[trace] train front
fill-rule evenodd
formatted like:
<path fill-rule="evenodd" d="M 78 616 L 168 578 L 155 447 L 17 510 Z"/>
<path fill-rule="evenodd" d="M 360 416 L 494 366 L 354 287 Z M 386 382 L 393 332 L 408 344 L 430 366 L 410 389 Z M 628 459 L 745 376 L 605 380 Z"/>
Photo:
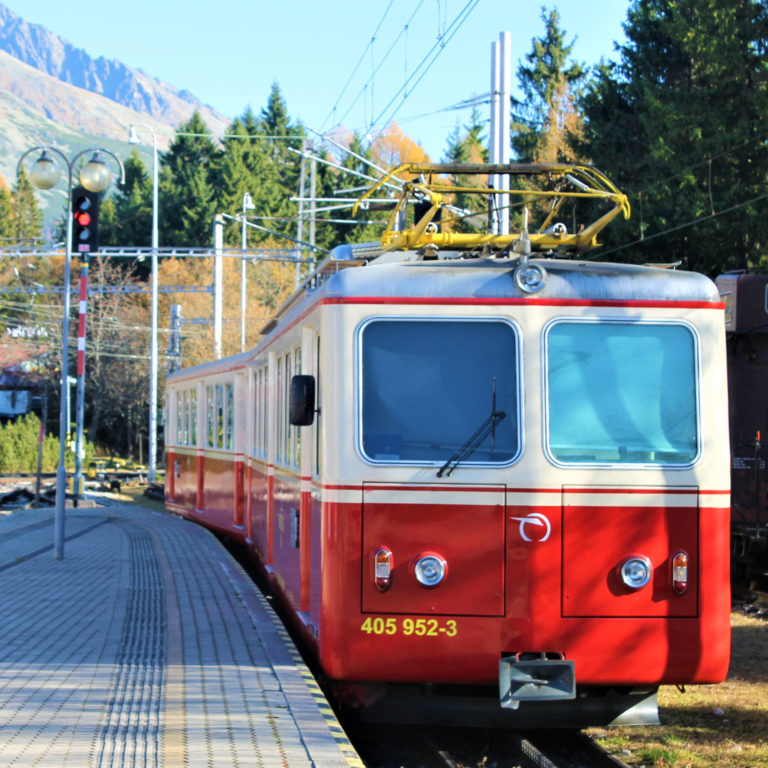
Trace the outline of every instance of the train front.
<path fill-rule="evenodd" d="M 438 258 L 428 250 L 409 258 L 390 258 L 336 276 L 331 286 L 324 332 L 323 401 L 323 575 L 319 649 L 324 670 L 360 695 L 371 718 L 530 726 L 655 722 L 655 689 L 661 684 L 712 683 L 724 679 L 729 659 L 729 461 L 723 310 L 714 284 L 700 275 L 663 269 L 501 255 L 473 258 L 445 249 Z"/>

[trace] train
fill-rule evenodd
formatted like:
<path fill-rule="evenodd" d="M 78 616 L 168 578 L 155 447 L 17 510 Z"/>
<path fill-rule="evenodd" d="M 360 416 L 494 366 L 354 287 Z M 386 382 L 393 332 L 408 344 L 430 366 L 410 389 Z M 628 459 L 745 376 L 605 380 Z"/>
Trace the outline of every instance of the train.
<path fill-rule="evenodd" d="M 730 655 L 729 527 L 730 499 L 725 304 L 714 283 L 702 275 L 660 267 L 600 262 L 591 258 L 600 231 L 619 215 L 629 216 L 628 200 L 604 175 L 592 167 L 566 164 L 536 165 L 409 164 L 392 171 L 361 199 L 396 185 L 400 191 L 379 243 L 336 246 L 272 317 L 255 349 L 175 372 L 167 378 L 165 438 L 166 508 L 243 545 L 272 586 L 336 699 L 369 720 L 513 727 L 566 727 L 657 722 L 656 692 L 660 684 L 716 683 L 725 679 Z M 502 211 L 512 212 L 517 232 L 510 232 Z"/>
<path fill-rule="evenodd" d="M 749 596 L 754 588 L 768 592 L 768 483 L 765 478 L 766 465 L 763 435 L 768 435 L 768 404 L 765 398 L 768 373 L 768 275 L 739 270 L 718 276 L 715 281 L 726 308 L 725 322 L 729 389 L 729 416 L 731 455 L 732 517 L 731 548 L 732 582 L 742 596 Z"/>

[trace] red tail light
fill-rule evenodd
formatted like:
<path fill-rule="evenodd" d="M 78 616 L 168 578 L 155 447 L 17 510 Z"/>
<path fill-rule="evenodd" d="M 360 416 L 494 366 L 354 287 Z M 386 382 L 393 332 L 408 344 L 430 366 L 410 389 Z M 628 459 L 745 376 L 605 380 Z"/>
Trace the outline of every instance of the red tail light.
<path fill-rule="evenodd" d="M 392 553 L 387 547 L 381 547 L 376 552 L 374 558 L 374 581 L 377 588 L 382 592 L 387 590 L 391 584 L 391 575 L 393 564 Z"/>
<path fill-rule="evenodd" d="M 671 575 L 673 588 L 676 593 L 682 595 L 687 591 L 688 585 L 688 557 L 687 553 L 680 551 L 673 556 L 672 561 L 672 571 Z"/>

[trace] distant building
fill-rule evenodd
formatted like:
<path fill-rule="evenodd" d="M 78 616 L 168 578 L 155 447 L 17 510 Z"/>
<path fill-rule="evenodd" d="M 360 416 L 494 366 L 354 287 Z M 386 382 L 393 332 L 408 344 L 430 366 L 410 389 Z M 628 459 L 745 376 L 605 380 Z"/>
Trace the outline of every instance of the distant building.
<path fill-rule="evenodd" d="M 0 339 L 0 419 L 12 419 L 25 414 L 33 410 L 33 397 L 43 391 L 44 383 L 39 374 L 41 359 L 47 356 L 50 350 L 46 330 L 38 327 L 20 327 L 8 328 Z"/>

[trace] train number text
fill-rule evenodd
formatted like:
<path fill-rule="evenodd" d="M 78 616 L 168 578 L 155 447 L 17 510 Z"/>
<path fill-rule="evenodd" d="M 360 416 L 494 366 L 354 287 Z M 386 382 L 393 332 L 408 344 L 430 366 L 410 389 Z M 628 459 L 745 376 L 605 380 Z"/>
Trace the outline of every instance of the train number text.
<path fill-rule="evenodd" d="M 375 635 L 392 635 L 401 634 L 406 636 L 413 635 L 418 636 L 437 637 L 443 635 L 447 637 L 455 637 L 458 633 L 457 621 L 451 619 L 442 621 L 434 618 L 421 619 L 386 617 L 366 617 L 360 628 L 362 632 Z"/>

